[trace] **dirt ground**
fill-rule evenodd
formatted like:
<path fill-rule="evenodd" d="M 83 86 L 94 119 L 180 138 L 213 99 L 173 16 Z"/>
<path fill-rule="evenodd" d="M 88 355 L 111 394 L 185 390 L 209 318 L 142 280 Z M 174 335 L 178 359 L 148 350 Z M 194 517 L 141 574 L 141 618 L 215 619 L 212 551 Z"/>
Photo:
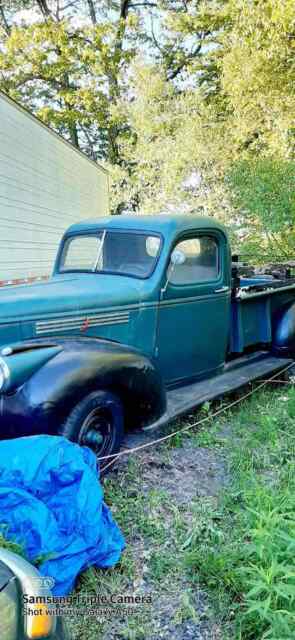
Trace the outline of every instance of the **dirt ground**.
<path fill-rule="evenodd" d="M 193 446 L 191 440 L 187 438 L 183 445 L 168 450 L 155 446 L 135 453 L 140 473 L 140 490 L 147 496 L 154 491 L 163 491 L 168 497 L 171 509 L 180 510 L 189 528 L 191 515 L 189 506 L 200 498 L 216 499 L 221 489 L 229 480 L 226 461 L 220 453 L 211 448 Z M 150 579 L 149 571 L 144 569 L 148 563 L 150 548 L 144 537 L 129 538 L 128 543 L 132 547 L 138 563 L 143 569 L 139 570 L 135 586 L 142 592 L 153 592 L 153 633 L 146 631 L 143 637 L 147 640 L 219 640 L 221 636 L 221 629 L 208 613 L 207 595 L 201 588 L 191 588 L 184 575 L 179 576 L 174 584 L 167 585 L 165 578 L 156 588 L 154 581 Z M 158 434 L 140 432 L 127 435 L 123 448 L 132 448 L 148 442 L 157 437 Z M 124 482 L 129 455 L 121 458 L 112 473 L 118 483 Z M 175 613 L 181 606 L 188 593 L 190 612 L 186 613 L 188 619 L 180 619 L 176 624 Z M 164 507 L 161 517 L 165 519 L 167 530 L 175 525 Z M 122 636 L 117 635 L 118 630 L 114 630 L 114 635 L 105 635 L 103 639 L 114 640 Z M 166 542 L 169 548 L 169 535 Z M 160 551 L 165 555 L 165 549 Z M 137 491 L 136 485 L 133 491 Z"/>
<path fill-rule="evenodd" d="M 168 455 L 163 454 L 162 450 L 157 445 L 137 452 L 136 455 L 144 469 L 142 480 L 142 489 L 146 492 L 159 487 L 168 492 L 172 500 L 180 505 L 190 503 L 192 499 L 202 496 L 217 496 L 221 488 L 229 481 L 226 462 L 220 453 L 210 448 L 193 446 L 188 438 L 184 446 L 171 449 Z M 123 448 L 133 448 L 149 442 L 157 438 L 159 434 L 136 432 L 127 436 Z M 122 457 L 120 462 L 117 466 L 117 474 L 123 473 L 128 458 Z"/>
<path fill-rule="evenodd" d="M 85 593 L 121 593 L 149 595 L 153 604 L 139 606 L 131 615 L 124 610 L 118 617 L 111 615 L 109 619 L 80 621 L 74 620 L 71 629 L 74 640 L 222 640 L 221 622 L 212 607 L 206 592 L 200 585 L 196 576 L 191 576 L 185 564 L 185 554 L 188 547 L 195 546 L 206 528 L 208 510 L 214 512 L 218 507 L 218 495 L 230 480 L 223 448 L 206 446 L 206 440 L 199 442 L 191 432 L 176 441 L 150 447 L 120 457 L 103 482 L 106 500 L 126 539 L 126 549 L 119 564 L 107 574 L 97 570 L 83 577 L 77 589 Z M 130 432 L 126 437 L 121 450 L 128 450 L 149 443 L 166 432 Z M 184 422 L 168 426 L 169 431 L 183 426 Z M 190 418 L 196 420 L 196 414 Z"/>

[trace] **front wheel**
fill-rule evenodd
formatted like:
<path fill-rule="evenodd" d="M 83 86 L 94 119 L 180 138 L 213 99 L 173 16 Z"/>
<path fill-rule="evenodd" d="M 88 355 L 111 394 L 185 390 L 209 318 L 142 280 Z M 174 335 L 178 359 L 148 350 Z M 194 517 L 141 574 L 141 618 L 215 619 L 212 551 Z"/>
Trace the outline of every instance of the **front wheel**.
<path fill-rule="evenodd" d="M 112 393 L 107 391 L 98 391 L 89 394 L 76 405 L 62 426 L 61 431 L 61 435 L 84 446 L 88 446 L 95 454 L 98 458 L 118 453 L 121 445 L 124 433 L 124 428 L 123 409 L 120 399 Z M 104 460 L 99 463 L 102 474 L 112 459 Z"/>

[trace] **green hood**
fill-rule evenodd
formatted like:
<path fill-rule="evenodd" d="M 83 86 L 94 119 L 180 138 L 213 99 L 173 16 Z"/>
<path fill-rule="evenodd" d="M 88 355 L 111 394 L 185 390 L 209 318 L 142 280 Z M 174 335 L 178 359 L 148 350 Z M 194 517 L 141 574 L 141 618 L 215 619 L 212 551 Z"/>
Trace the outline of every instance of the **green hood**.
<path fill-rule="evenodd" d="M 146 281 L 121 276 L 102 274 L 88 274 L 76 274 L 58 275 L 45 282 L 26 285 L 4 287 L 0 292 L 0 344 L 7 344 L 12 341 L 27 339 L 35 336 L 34 326 L 36 322 L 58 318 L 66 318 L 78 315 L 89 314 L 106 310 L 111 311 L 122 306 L 138 304 L 142 299 Z"/>
<path fill-rule="evenodd" d="M 71 311 L 75 312 L 85 310 L 95 310 L 99 307 L 109 307 L 124 304 L 131 304 L 139 301 L 143 287 L 143 281 L 120 276 L 92 274 L 83 274 L 75 275 L 66 275 L 56 276 L 45 282 L 30 285 L 8 286 L 0 290 L 0 323 L 17 320 L 32 319 L 36 320 L 52 314 L 57 315 Z"/>

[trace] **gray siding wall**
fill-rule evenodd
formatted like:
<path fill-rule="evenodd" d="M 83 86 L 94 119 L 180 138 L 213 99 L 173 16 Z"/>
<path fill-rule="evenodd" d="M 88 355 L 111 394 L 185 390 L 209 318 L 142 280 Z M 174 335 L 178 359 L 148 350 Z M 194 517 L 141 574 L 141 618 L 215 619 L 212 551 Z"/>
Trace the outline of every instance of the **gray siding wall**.
<path fill-rule="evenodd" d="M 65 229 L 71 224 L 86 218 L 108 214 L 108 177 L 105 171 L 78 151 L 24 110 L 0 93 L 0 280 L 50 275 L 59 241 Z"/>

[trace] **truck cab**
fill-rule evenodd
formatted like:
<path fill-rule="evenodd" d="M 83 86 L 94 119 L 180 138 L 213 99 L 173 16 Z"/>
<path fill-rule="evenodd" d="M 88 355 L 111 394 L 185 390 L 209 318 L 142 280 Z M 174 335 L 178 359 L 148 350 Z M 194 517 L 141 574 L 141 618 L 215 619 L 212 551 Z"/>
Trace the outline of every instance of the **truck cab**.
<path fill-rule="evenodd" d="M 61 240 L 52 276 L 48 281 L 27 286 L 7 287 L 0 292 L 0 360 L 1 430 L 4 437 L 40 433 L 58 433 L 94 448 L 100 458 L 105 458 L 118 450 L 125 426 L 154 427 L 207 399 L 234 388 L 238 380 L 242 383 L 283 366 L 286 358 L 292 359 L 295 343 L 294 297 L 295 285 L 293 280 L 275 282 L 271 279 L 255 279 L 233 284 L 230 243 L 225 228 L 214 219 L 189 215 L 117 216 L 88 220 L 70 227 Z"/>
<path fill-rule="evenodd" d="M 135 347 L 157 362 L 166 384 L 178 384 L 185 380 L 211 374 L 220 370 L 224 365 L 229 336 L 230 306 L 230 255 L 228 239 L 225 230 L 212 219 L 205 218 L 189 220 L 188 216 L 169 217 L 138 217 L 102 219 L 99 223 L 85 223 L 71 227 L 61 243 L 53 276 L 58 279 L 65 274 L 78 277 L 81 285 L 91 298 L 85 311 L 97 311 L 103 306 L 104 316 L 86 315 L 82 318 L 84 335 L 107 338 Z M 64 321 L 63 331 L 69 331 L 71 318 Z M 78 303 L 82 310 L 83 297 L 82 293 Z M 50 330 L 55 330 L 54 320 Z M 216 346 L 212 349 L 212 340 Z M 50 328 L 45 324 L 45 331 Z"/>

